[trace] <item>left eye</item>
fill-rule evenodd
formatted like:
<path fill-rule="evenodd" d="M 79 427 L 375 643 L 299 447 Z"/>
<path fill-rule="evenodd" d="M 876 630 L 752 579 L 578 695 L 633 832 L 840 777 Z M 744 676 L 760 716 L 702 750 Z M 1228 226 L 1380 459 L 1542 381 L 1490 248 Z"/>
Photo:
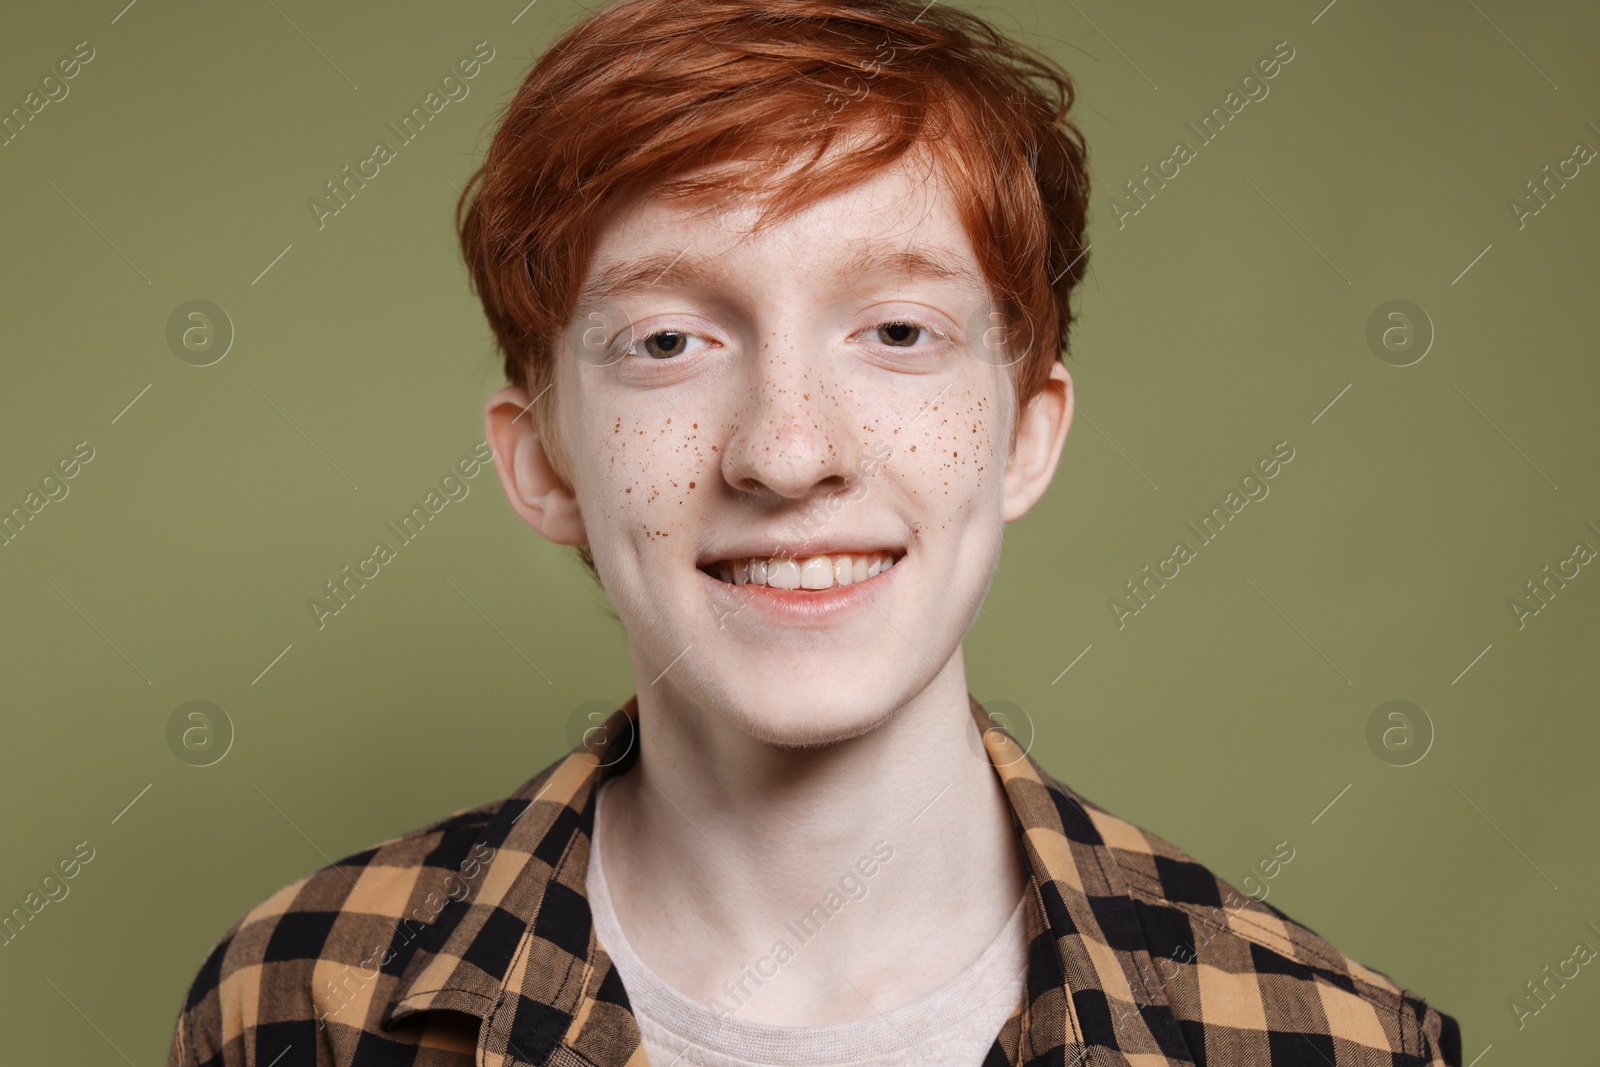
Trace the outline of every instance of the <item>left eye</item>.
<path fill-rule="evenodd" d="M 878 324 L 871 329 L 879 342 L 889 347 L 906 348 L 914 347 L 919 339 L 929 339 L 939 336 L 938 331 L 915 321 L 907 320 L 894 320 Z"/>

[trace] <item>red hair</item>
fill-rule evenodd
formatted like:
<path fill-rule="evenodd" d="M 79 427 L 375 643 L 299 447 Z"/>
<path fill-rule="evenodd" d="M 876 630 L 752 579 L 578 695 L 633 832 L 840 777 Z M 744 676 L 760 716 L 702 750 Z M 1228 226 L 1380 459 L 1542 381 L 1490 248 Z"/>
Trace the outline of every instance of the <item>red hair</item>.
<path fill-rule="evenodd" d="M 590 257 L 599 216 L 604 208 L 639 195 L 702 200 L 760 194 L 770 201 L 761 219 L 781 219 L 896 162 L 913 148 L 926 150 L 940 169 L 1011 338 L 1020 338 L 1026 354 L 1007 353 L 1018 409 L 1047 382 L 1051 364 L 1067 351 L 1072 294 L 1088 268 L 1084 236 L 1089 190 L 1084 139 L 1068 117 L 1076 92 L 1067 72 L 1037 50 L 1010 40 L 976 15 L 925 0 L 623 0 L 579 22 L 538 59 L 504 114 L 487 154 L 456 206 L 456 223 L 467 267 L 503 355 L 507 380 L 537 395 L 536 423 L 557 471 L 567 476 L 546 393 Z M 853 150 L 818 168 L 822 153 L 847 134 Z M 780 178 L 761 160 L 799 164 Z"/>

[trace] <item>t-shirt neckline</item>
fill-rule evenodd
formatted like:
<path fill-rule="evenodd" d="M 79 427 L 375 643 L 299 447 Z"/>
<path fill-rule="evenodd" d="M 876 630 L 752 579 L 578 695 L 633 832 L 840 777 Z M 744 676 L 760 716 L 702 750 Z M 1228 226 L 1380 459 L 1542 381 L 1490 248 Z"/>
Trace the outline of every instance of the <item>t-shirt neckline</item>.
<path fill-rule="evenodd" d="M 689 1042 L 718 1056 L 745 1063 L 780 1063 L 803 1067 L 820 1067 L 906 1052 L 906 1048 L 950 1033 L 1004 990 L 1007 1016 L 1021 993 L 1026 966 L 1025 891 L 997 936 L 973 962 L 934 990 L 906 1004 L 853 1019 L 816 1026 L 772 1024 L 740 1019 L 732 1012 L 718 1012 L 671 987 L 638 956 L 622 931 L 612 902 L 601 858 L 602 796 L 615 779 L 601 782 L 597 793 L 586 886 L 597 937 L 617 969 L 636 1015 L 660 1025 L 679 1043 Z"/>

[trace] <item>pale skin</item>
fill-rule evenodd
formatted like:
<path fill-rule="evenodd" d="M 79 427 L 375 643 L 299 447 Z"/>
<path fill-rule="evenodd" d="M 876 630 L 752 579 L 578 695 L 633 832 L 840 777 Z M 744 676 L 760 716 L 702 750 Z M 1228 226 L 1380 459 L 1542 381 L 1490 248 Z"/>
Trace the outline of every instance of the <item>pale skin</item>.
<path fill-rule="evenodd" d="M 1026 515 L 1051 483 L 1073 414 L 1072 378 L 1057 361 L 1045 387 L 1018 413 L 1005 360 L 976 355 L 991 302 L 951 196 L 911 159 L 753 233 L 756 205 L 734 200 L 709 213 L 645 198 L 608 214 L 587 274 L 660 255 L 705 263 L 699 276 L 652 272 L 651 284 L 611 297 L 634 341 L 625 356 L 585 361 L 558 345 L 554 428 L 571 463 L 562 473 L 541 445 L 526 390 L 506 387 L 489 398 L 485 421 L 501 483 L 517 515 L 555 544 L 587 545 L 625 629 L 639 708 L 640 760 L 604 797 L 604 863 L 621 926 L 641 960 L 672 987 L 704 1004 L 783 939 L 796 953 L 737 1013 L 745 1021 L 812 1026 L 863 1017 L 911 1002 L 949 980 L 991 944 L 1026 885 L 1009 807 L 969 714 L 962 645 L 997 568 L 1004 526 Z M 834 545 L 903 550 L 872 600 L 819 622 L 800 622 L 750 607 L 696 564 L 762 546 L 802 556 Z M 894 850 L 865 888 L 802 947 L 783 928 L 818 902 L 879 841 Z M 936 248 L 979 281 L 883 268 L 845 271 L 853 255 Z"/>

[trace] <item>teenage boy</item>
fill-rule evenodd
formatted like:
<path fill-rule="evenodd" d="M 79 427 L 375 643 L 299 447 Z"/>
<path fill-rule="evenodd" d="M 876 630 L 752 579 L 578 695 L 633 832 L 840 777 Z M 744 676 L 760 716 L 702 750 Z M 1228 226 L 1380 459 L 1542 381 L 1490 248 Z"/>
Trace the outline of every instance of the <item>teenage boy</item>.
<path fill-rule="evenodd" d="M 513 511 L 551 542 L 579 547 L 626 631 L 636 695 L 516 793 L 363 851 L 286 888 L 238 920 L 199 972 L 178 1022 L 172 1064 L 691 1064 L 1168 1065 L 1460 1064 L 1456 1022 L 1157 838 L 1109 814 L 1048 776 L 966 691 L 962 645 L 997 568 L 1005 525 L 1025 515 L 1050 485 L 1072 416 L 1072 380 L 1063 365 L 1074 289 L 1085 275 L 1087 182 L 1068 75 L 972 15 L 915 0 L 625 0 L 586 19 L 539 59 L 511 105 L 457 215 L 466 257 L 513 383 L 489 399 L 485 425 Z"/>

